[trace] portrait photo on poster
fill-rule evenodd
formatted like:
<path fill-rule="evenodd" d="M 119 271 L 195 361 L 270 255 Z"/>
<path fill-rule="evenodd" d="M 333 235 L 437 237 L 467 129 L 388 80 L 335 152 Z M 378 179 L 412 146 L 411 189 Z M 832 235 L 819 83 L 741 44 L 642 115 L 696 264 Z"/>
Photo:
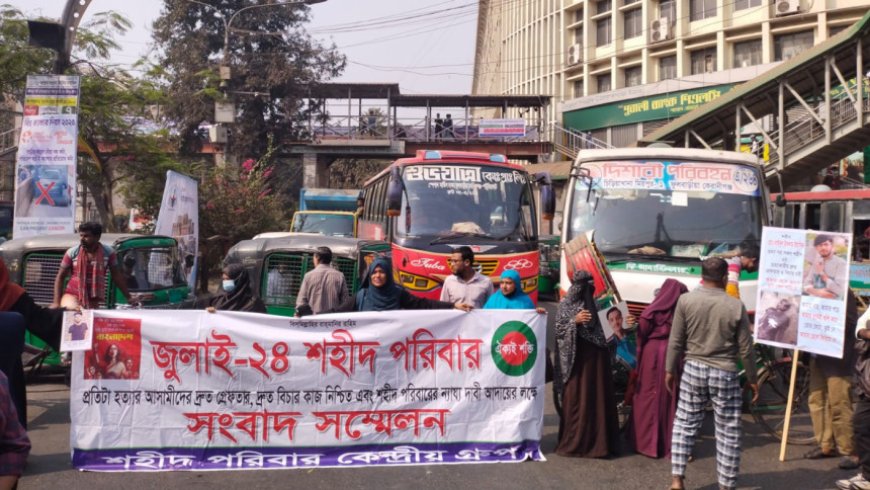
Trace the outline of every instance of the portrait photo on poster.
<path fill-rule="evenodd" d="M 626 302 L 617 302 L 611 296 L 599 302 L 598 317 L 605 335 L 608 341 L 612 340 L 615 336 L 616 340 L 621 340 L 626 336 L 627 332 L 631 328 L 627 325 L 628 311 L 628 307 Z"/>
<path fill-rule="evenodd" d="M 91 349 L 93 336 L 92 319 L 92 312 L 88 310 L 82 310 L 80 311 L 66 311 L 63 316 L 61 346 L 61 351 L 86 351 Z"/>
<path fill-rule="evenodd" d="M 848 287 L 848 279 L 850 243 L 848 235 L 819 232 L 809 232 L 807 237 L 804 266 L 804 277 L 802 287 L 803 295 L 835 300 L 842 300 Z"/>
<path fill-rule="evenodd" d="M 800 296 L 785 293 L 767 292 L 761 292 L 757 306 L 755 320 L 755 338 L 757 342 L 788 348 L 794 348 L 797 344 L 800 303 Z"/>

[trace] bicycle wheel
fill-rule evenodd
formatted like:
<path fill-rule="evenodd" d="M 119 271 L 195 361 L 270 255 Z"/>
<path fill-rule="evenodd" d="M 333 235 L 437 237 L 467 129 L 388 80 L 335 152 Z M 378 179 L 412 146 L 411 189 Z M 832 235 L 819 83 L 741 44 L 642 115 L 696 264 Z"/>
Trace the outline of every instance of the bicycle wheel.
<path fill-rule="evenodd" d="M 786 412 L 791 370 L 791 361 L 785 361 L 772 364 L 762 372 L 759 381 L 759 398 L 757 403 L 750 406 L 750 411 L 755 421 L 769 433 L 781 441 Z M 815 442 L 808 404 L 809 390 L 809 373 L 807 368 L 803 363 L 799 363 L 796 375 L 794 397 L 792 407 L 788 443 L 799 445 L 809 445 Z"/>

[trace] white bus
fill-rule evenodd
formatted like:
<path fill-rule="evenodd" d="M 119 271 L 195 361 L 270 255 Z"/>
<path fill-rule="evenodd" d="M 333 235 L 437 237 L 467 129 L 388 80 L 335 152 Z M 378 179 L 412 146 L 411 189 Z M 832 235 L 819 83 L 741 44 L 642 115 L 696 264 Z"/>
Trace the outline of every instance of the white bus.
<path fill-rule="evenodd" d="M 579 234 L 593 230 L 595 242 L 605 257 L 618 291 L 635 315 L 652 300 L 657 290 L 667 277 L 678 279 L 692 289 L 700 282 L 700 257 L 733 253 L 743 243 L 760 244 L 762 228 L 769 223 L 770 206 L 762 170 L 754 156 L 742 153 L 694 149 L 649 147 L 581 151 L 573 166 L 566 194 L 562 230 L 562 246 Z M 757 274 L 744 271 L 740 279 L 740 294 L 749 311 L 754 311 Z M 570 285 L 564 253 L 561 259 L 560 287 L 563 294 Z"/>

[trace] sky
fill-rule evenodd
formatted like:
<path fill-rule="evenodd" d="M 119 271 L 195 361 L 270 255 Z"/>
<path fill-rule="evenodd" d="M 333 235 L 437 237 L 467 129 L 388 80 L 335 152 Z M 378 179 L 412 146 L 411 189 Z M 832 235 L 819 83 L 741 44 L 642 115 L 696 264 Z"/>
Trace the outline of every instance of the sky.
<path fill-rule="evenodd" d="M 470 93 L 472 79 L 475 45 L 477 2 L 472 0 L 329 0 L 311 7 L 312 21 L 307 28 L 315 37 L 325 42 L 334 42 L 348 58 L 348 65 L 342 77 L 336 81 L 357 82 L 399 83 L 401 92 L 409 94 L 422 93 Z M 93 0 L 84 16 L 84 23 L 94 13 L 111 10 L 124 14 L 135 25 L 124 37 L 117 40 L 123 49 L 113 55 L 112 62 L 127 65 L 132 64 L 151 49 L 151 24 L 159 15 L 163 2 L 159 0 Z M 59 19 L 67 0 L 0 0 L 14 6 L 31 18 L 42 16 Z"/>

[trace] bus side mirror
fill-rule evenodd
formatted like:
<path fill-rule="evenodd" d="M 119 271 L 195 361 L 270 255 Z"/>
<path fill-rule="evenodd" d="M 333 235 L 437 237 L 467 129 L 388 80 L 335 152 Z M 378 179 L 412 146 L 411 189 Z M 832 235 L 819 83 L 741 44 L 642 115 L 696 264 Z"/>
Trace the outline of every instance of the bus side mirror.
<path fill-rule="evenodd" d="M 387 189 L 387 216 L 392 217 L 400 216 L 402 195 L 404 189 L 400 173 L 398 167 L 394 167 L 391 171 Z"/>
<path fill-rule="evenodd" d="M 536 174 L 536 180 L 540 186 L 540 195 L 542 210 L 542 219 L 548 220 L 552 220 L 554 216 L 556 207 L 555 194 L 549 173 L 545 172 Z"/>

